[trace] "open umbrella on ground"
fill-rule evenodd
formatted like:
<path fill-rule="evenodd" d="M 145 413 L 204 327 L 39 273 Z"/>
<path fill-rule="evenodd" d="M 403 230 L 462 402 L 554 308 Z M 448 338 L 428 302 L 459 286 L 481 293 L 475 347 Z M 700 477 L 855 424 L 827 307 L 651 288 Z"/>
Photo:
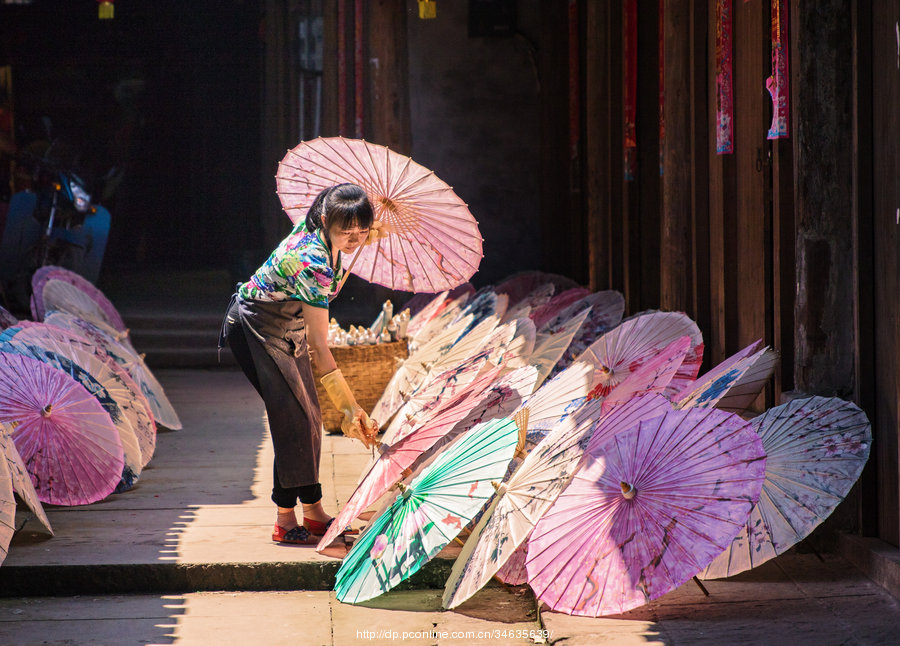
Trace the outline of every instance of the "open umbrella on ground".
<path fill-rule="evenodd" d="M 552 283 L 547 283 L 538 287 L 512 306 L 509 306 L 503 320 L 506 321 L 522 317 L 528 317 L 532 316 L 536 309 L 544 307 L 552 298 L 556 288 Z M 574 288 L 577 289 L 587 291 L 585 288 Z"/>
<path fill-rule="evenodd" d="M 411 331 L 407 327 L 409 352 L 413 354 L 420 348 L 431 342 L 433 338 L 445 332 L 456 320 L 471 295 L 467 293 L 456 299 L 448 299 L 438 312 L 418 329 Z"/>
<path fill-rule="evenodd" d="M 129 344 L 121 343 L 105 328 L 66 312 L 52 311 L 45 316 L 44 322 L 62 328 L 87 339 L 101 348 L 117 363 L 121 365 L 138 386 L 140 395 L 148 407 L 154 421 L 171 430 L 182 429 L 182 424 L 163 387 L 146 364 L 142 355 L 135 353 Z"/>
<path fill-rule="evenodd" d="M 761 348 L 761 341 L 756 341 L 722 362 L 697 380 L 687 388 L 673 397 L 676 408 L 699 407 L 714 407 L 741 415 L 758 396 L 771 376 L 777 363 L 778 355 L 768 347 Z"/>
<path fill-rule="evenodd" d="M 491 481 L 502 478 L 516 446 L 518 433 L 514 421 L 507 419 L 497 419 L 477 425 L 441 454 L 411 482 L 385 511 L 375 518 L 344 559 L 336 575 L 335 589 L 338 600 L 353 603 L 361 602 L 375 597 L 394 587 L 417 571 L 451 541 L 494 493 Z"/>
<path fill-rule="evenodd" d="M 0 565 L 4 561 L 7 555 L 10 542 L 15 532 L 15 523 L 16 503 L 13 488 L 12 478 L 7 464 L 5 460 L 0 459 Z"/>
<path fill-rule="evenodd" d="M 80 294 L 69 295 L 67 291 L 59 290 L 57 286 L 52 286 L 51 294 L 44 294 L 48 281 L 55 280 L 67 283 L 89 298 L 94 304 L 85 303 L 79 306 L 90 312 L 100 311 L 99 318 L 119 332 L 127 332 L 127 328 L 120 314 L 110 300 L 92 283 L 77 273 L 59 266 L 45 266 L 36 270 L 32 277 L 32 288 L 31 307 L 34 320 L 41 321 L 47 312 L 53 309 L 61 309 L 81 303 Z M 71 299 L 78 299 L 78 303 L 74 303 Z"/>
<path fill-rule="evenodd" d="M 566 311 L 575 303 L 583 300 L 591 294 L 590 290 L 584 287 L 579 286 L 565 290 L 556 294 L 545 302 L 534 308 L 530 316 L 539 330 L 546 324 L 558 316 L 561 312 Z M 580 308 L 575 311 L 569 311 L 569 317 L 581 309 Z M 550 327 L 558 327 L 558 324 Z"/>
<path fill-rule="evenodd" d="M 302 142 L 288 152 L 279 164 L 276 179 L 278 194 L 283 207 L 294 223 L 303 219 L 314 198 L 324 189 L 339 183 L 352 182 L 365 190 L 373 207 L 376 219 L 392 234 L 372 244 L 360 247 L 356 259 L 344 258 L 351 271 L 369 282 L 400 290 L 433 293 L 452 288 L 469 280 L 479 266 L 482 256 L 482 239 L 476 222 L 465 204 L 450 187 L 429 170 L 406 157 L 374 143 L 340 137 L 320 138 Z"/>
<path fill-rule="evenodd" d="M 407 325 L 407 336 L 413 336 L 418 332 L 445 307 L 448 301 L 449 291 L 445 290 L 432 298 L 416 312 L 411 314 L 410 320 Z M 411 300 L 421 298 L 424 294 L 415 294 Z M 408 303 L 403 307 L 410 307 Z"/>
<path fill-rule="evenodd" d="M 872 441 L 871 426 L 865 413 L 853 403 L 832 397 L 807 397 L 793 400 L 769 410 L 749 421 L 760 437 L 768 455 L 762 493 L 747 522 L 727 548 L 703 572 L 702 578 L 716 578 L 730 576 L 757 566 L 785 551 L 805 538 L 832 513 L 834 509 L 846 496 L 859 477 L 868 458 Z"/>
<path fill-rule="evenodd" d="M 577 359 L 595 365 L 594 386 L 601 386 L 597 394 L 604 396 L 630 374 L 674 341 L 685 335 L 690 336 L 692 342 L 691 349 L 674 376 L 666 393 L 669 397 L 680 392 L 696 378 L 702 359 L 703 347 L 702 336 L 696 324 L 683 313 L 651 311 L 630 317 L 595 341 Z"/>
<path fill-rule="evenodd" d="M 107 362 L 87 340 L 50 325 L 32 322 L 4 330 L 0 335 L 0 350 L 30 356 L 67 373 L 91 392 L 107 412 L 119 432 L 125 461 L 120 492 L 133 486 L 152 453 L 155 446 L 155 428 L 147 411 L 135 396 L 133 382 L 129 384 L 118 370 L 122 370 L 113 362 Z"/>
<path fill-rule="evenodd" d="M 122 477 L 124 462 L 119 433 L 99 401 L 80 383 L 64 372 L 29 356 L 0 352 L 0 420 L 14 426 L 12 436 L 41 502 L 57 505 L 81 505 L 98 501 L 112 494 Z"/>
<path fill-rule="evenodd" d="M 42 321 L 45 313 L 54 310 L 68 312 L 98 325 L 108 327 L 120 342 L 130 344 L 128 337 L 127 330 L 122 330 L 111 320 L 106 311 L 93 297 L 80 288 L 66 281 L 51 277 L 44 283 L 42 292 L 33 294 L 33 301 L 37 302 L 39 298 L 43 308 L 40 316 L 35 315 L 35 320 Z"/>
<path fill-rule="evenodd" d="M 760 494 L 765 466 L 765 454 L 760 440 L 747 423 L 735 415 L 712 409 L 693 409 L 667 412 L 615 434 L 598 448 L 585 454 L 585 463 L 551 509 L 540 520 L 529 538 L 527 561 L 528 581 L 538 598 L 554 610 L 576 615 L 597 616 L 620 613 L 655 599 L 694 577 L 727 546 L 741 529 Z"/>
<path fill-rule="evenodd" d="M 443 606 L 452 609 L 472 596 L 507 562 L 568 484 L 583 456 L 586 445 L 597 428 L 605 424 L 601 401 L 595 400 L 583 404 L 576 412 L 554 427 L 527 455 L 508 480 L 497 487 L 497 493 L 467 540 L 453 567 L 443 595 Z M 632 424 L 670 409 L 664 397 L 649 396 L 641 400 L 634 400 L 626 411 L 624 404 L 613 416 L 618 421 L 626 416 Z M 520 428 L 527 428 L 527 405 L 516 418 Z"/>
<path fill-rule="evenodd" d="M 0 461 L 5 461 L 11 477 L 14 492 L 24 501 L 52 537 L 54 533 L 24 463 L 12 438 L 12 425 L 0 422 Z"/>

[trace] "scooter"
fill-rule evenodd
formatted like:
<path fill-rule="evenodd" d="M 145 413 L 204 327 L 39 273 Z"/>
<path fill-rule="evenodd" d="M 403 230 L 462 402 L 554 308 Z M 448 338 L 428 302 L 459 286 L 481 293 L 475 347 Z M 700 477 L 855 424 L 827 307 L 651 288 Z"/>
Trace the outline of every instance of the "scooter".
<path fill-rule="evenodd" d="M 108 210 L 93 202 L 84 182 L 78 175 L 50 160 L 46 153 L 41 159 L 33 160 L 32 187 L 15 193 L 11 197 L 0 246 L 0 278 L 7 287 L 6 292 L 19 300 L 30 295 L 30 277 L 40 266 L 55 265 L 67 268 L 96 284 L 107 242 L 111 218 Z"/>

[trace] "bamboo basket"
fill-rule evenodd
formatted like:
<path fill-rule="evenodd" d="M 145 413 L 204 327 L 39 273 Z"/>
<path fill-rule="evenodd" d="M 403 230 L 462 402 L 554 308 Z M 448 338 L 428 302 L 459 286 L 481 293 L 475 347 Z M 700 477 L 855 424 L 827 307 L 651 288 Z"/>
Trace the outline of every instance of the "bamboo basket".
<path fill-rule="evenodd" d="M 332 355 L 360 406 L 369 414 L 378 401 L 400 362 L 408 357 L 408 346 L 406 338 L 395 342 L 366 345 L 330 347 Z M 323 428 L 328 432 L 339 432 L 343 414 L 336 409 L 319 380 L 322 375 L 316 372 L 315 376 L 316 388 L 322 414 Z"/>

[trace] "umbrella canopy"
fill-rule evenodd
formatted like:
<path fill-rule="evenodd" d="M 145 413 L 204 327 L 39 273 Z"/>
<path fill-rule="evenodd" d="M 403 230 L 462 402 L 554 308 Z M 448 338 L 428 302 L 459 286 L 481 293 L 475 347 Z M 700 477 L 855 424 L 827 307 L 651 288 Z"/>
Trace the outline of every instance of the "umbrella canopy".
<path fill-rule="evenodd" d="M 8 548 L 11 540 L 15 532 L 15 523 L 16 503 L 14 495 L 12 479 L 8 466 L 5 460 L 0 459 L 0 563 L 1 565 L 8 553 Z"/>
<path fill-rule="evenodd" d="M 82 276 L 68 269 L 57 266 L 44 266 L 36 270 L 32 277 L 32 289 L 31 308 L 35 321 L 41 321 L 47 312 L 53 309 L 65 309 L 57 306 L 56 299 L 61 296 L 52 290 L 45 298 L 44 291 L 49 280 L 56 280 L 67 283 L 76 288 L 91 299 L 102 314 L 100 318 L 118 331 L 123 332 L 127 331 L 124 321 L 115 307 L 103 292 Z"/>
<path fill-rule="evenodd" d="M 28 506 L 52 537 L 54 533 L 24 463 L 12 438 L 12 427 L 5 423 L 0 422 L 0 462 L 5 461 L 11 477 L 13 490 Z"/>
<path fill-rule="evenodd" d="M 455 299 L 448 299 L 435 315 L 414 332 L 410 332 L 408 327 L 408 340 L 409 350 L 411 354 L 430 342 L 435 337 L 444 333 L 449 326 L 456 321 L 465 304 L 472 295 L 468 292 Z"/>
<path fill-rule="evenodd" d="M 562 319 L 568 318 L 588 304 L 592 310 L 553 369 L 551 376 L 568 366 L 596 340 L 621 322 L 624 311 L 624 297 L 620 292 L 613 290 L 607 290 L 590 294 L 561 311 L 556 318 L 549 320 L 545 325 L 551 327 L 555 325 L 557 318 Z"/>
<path fill-rule="evenodd" d="M 568 310 L 570 306 L 577 302 L 581 301 L 591 294 L 590 290 L 584 287 L 574 287 L 558 293 L 543 303 L 535 306 L 530 315 L 536 326 L 539 329 L 558 316 L 560 312 Z M 570 316 L 575 313 L 577 312 L 570 312 Z"/>
<path fill-rule="evenodd" d="M 522 317 L 530 317 L 537 309 L 545 307 L 552 298 L 556 288 L 552 283 L 545 283 L 532 291 L 519 301 L 509 306 L 505 315 L 504 320 L 511 320 Z M 508 301 L 509 296 L 505 295 Z"/>
<path fill-rule="evenodd" d="M 573 414 L 554 427 L 541 442 L 530 451 L 509 479 L 498 488 L 497 494 L 469 537 L 454 565 L 446 585 L 443 600 L 444 607 L 452 609 L 472 596 L 508 561 L 569 482 L 582 458 L 586 444 L 598 426 L 606 424 L 602 409 L 602 402 L 594 400 L 586 403 Z M 616 411 L 613 424 L 620 422 L 625 414 L 632 425 L 645 418 L 656 416 L 670 408 L 664 397 L 649 396 L 631 405 L 627 411 Z"/>
<path fill-rule="evenodd" d="M 108 413 L 119 432 L 125 456 L 125 468 L 122 475 L 121 491 L 133 486 L 150 457 L 155 446 L 155 428 L 148 413 L 135 396 L 134 385 L 115 363 L 105 357 L 101 350 L 83 338 L 46 324 L 34 322 L 7 329 L 0 334 L 0 350 L 30 356 L 65 372 L 85 386 L 97 399 Z"/>
<path fill-rule="evenodd" d="M 112 493 L 120 481 L 124 465 L 124 457 L 118 431 L 103 406 L 83 385 L 64 372 L 28 356 L 0 352 L 0 420 L 14 425 L 12 436 L 41 502 L 57 505 L 80 505 L 98 501 Z"/>
<path fill-rule="evenodd" d="M 426 324 L 440 312 L 447 303 L 449 292 L 445 290 L 432 298 L 420 309 L 411 316 L 407 326 L 407 335 L 410 337 L 415 335 Z M 417 299 L 423 296 L 419 294 L 412 298 Z M 409 307 L 408 303 L 403 307 Z"/>
<path fill-rule="evenodd" d="M 101 348 L 118 364 L 123 367 L 139 388 L 138 398 L 148 409 L 154 421 L 171 430 L 182 429 L 182 424 L 162 385 L 158 381 L 140 354 L 135 353 L 130 344 L 121 342 L 111 332 L 110 328 L 85 320 L 67 312 L 51 311 L 46 315 L 44 320 L 47 324 L 62 328 L 87 339 Z"/>
<path fill-rule="evenodd" d="M 392 588 L 416 572 L 454 538 L 495 492 L 491 483 L 503 476 L 515 448 L 518 434 L 514 421 L 507 419 L 497 419 L 475 426 L 449 448 L 444 451 L 406 487 L 391 505 L 373 521 L 344 559 L 336 575 L 335 591 L 339 601 L 355 603 L 373 598 Z"/>
<path fill-rule="evenodd" d="M 777 363 L 778 355 L 768 347 L 760 348 L 762 342 L 758 340 L 724 361 L 696 380 L 692 385 L 673 397 L 676 408 L 699 407 L 714 407 L 739 414 L 743 413 L 759 395 L 772 374 Z"/>
<path fill-rule="evenodd" d="M 579 356 L 579 360 L 589 362 L 595 366 L 594 386 L 600 386 L 599 395 L 604 395 L 621 382 L 632 372 L 656 355 L 672 342 L 686 335 L 691 337 L 691 349 L 674 376 L 666 392 L 669 397 L 680 392 L 695 379 L 702 360 L 703 347 L 702 336 L 696 324 L 683 313 L 652 311 L 633 316 L 600 337 Z"/>
<path fill-rule="evenodd" d="M 768 455 L 762 493 L 746 524 L 727 548 L 703 572 L 703 579 L 730 576 L 752 568 L 782 553 L 805 538 L 832 513 L 834 509 L 846 496 L 859 477 L 868 458 L 872 441 L 871 426 L 864 412 L 854 404 L 837 398 L 809 397 L 794 400 L 770 409 L 749 422 L 761 438 Z"/>
<path fill-rule="evenodd" d="M 760 440 L 747 423 L 735 415 L 712 409 L 671 411 L 614 434 L 604 444 L 586 454 L 586 461 L 551 509 L 539 521 L 529 539 L 526 565 L 529 583 L 539 599 L 555 610 L 575 615 L 598 616 L 624 612 L 665 594 L 695 576 L 732 541 L 745 522 L 760 493 L 765 466 L 765 454 Z"/>
<path fill-rule="evenodd" d="M 315 197 L 324 189 L 339 183 L 351 182 L 364 188 L 375 213 L 375 219 L 384 223 L 392 235 L 360 248 L 352 272 L 368 281 L 394 289 L 417 292 L 441 292 L 468 281 L 478 268 L 482 257 L 482 239 L 476 222 L 465 204 L 450 187 L 429 170 L 406 157 L 374 143 L 340 137 L 320 138 L 301 143 L 289 151 L 279 164 L 276 179 L 278 194 L 285 211 L 294 223 L 304 218 Z"/>

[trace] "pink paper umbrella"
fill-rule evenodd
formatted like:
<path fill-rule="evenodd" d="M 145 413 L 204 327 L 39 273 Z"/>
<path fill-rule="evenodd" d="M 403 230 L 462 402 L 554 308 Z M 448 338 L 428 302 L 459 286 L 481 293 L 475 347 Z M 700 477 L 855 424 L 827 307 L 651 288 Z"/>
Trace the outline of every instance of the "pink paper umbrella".
<path fill-rule="evenodd" d="M 344 266 L 365 280 L 398 290 L 433 293 L 450 289 L 468 281 L 478 268 L 482 257 L 482 239 L 476 222 L 464 201 L 431 171 L 406 157 L 374 143 L 341 137 L 319 138 L 299 144 L 288 152 L 279 164 L 276 176 L 277 191 L 284 209 L 294 223 L 303 219 L 314 198 L 324 189 L 340 183 L 351 182 L 364 188 L 375 213 L 375 218 L 391 234 L 370 245 L 361 246 L 355 255 L 344 259 Z"/>
<path fill-rule="evenodd" d="M 32 277 L 32 287 L 31 308 L 35 321 L 42 321 L 46 312 L 55 309 L 69 311 L 68 307 L 83 295 L 90 299 L 88 310 L 99 312 L 99 318 L 119 332 L 126 332 L 127 328 L 119 312 L 103 292 L 82 276 L 68 269 L 57 266 L 46 266 L 37 269 Z M 64 282 L 79 291 L 62 289 L 45 297 L 44 292 L 49 280 Z"/>
<path fill-rule="evenodd" d="M 675 374 L 666 392 L 669 397 L 681 391 L 696 378 L 702 360 L 703 348 L 702 334 L 696 324 L 683 313 L 651 311 L 631 317 L 600 337 L 579 356 L 579 360 L 589 362 L 595 366 L 594 386 L 601 385 L 600 395 L 605 395 L 634 371 L 658 354 L 672 342 L 687 334 L 691 339 L 691 349 Z"/>
<path fill-rule="evenodd" d="M 749 424 L 735 415 L 713 409 L 694 409 L 669 412 L 612 435 L 608 441 L 585 455 L 585 462 L 561 496 L 536 525 L 529 540 L 526 565 L 529 582 L 539 599 L 554 610 L 574 615 L 597 616 L 621 613 L 664 595 L 694 577 L 728 546 L 744 525 L 760 494 L 765 471 L 765 454 L 761 441 Z"/>
<path fill-rule="evenodd" d="M 412 472 L 405 473 L 422 453 L 434 445 L 464 417 L 481 397 L 484 389 L 499 378 L 503 368 L 494 368 L 454 396 L 448 397 L 438 406 L 422 414 L 421 423 L 393 445 L 382 444 L 378 449 L 379 453 L 338 515 L 318 544 L 317 549 L 321 551 L 331 544 L 340 532 L 393 486 Z"/>
<path fill-rule="evenodd" d="M 661 393 L 665 391 L 690 350 L 691 340 L 687 335 L 674 341 L 655 357 L 651 359 L 629 375 L 625 380 L 613 388 L 605 397 L 601 397 L 606 410 L 627 401 L 637 395 L 649 392 Z"/>
<path fill-rule="evenodd" d="M 114 491 L 120 480 L 124 464 L 123 452 L 118 432 L 105 409 L 85 387 L 64 372 L 30 357 L 0 351 L 0 420 L 14 425 L 12 437 L 28 471 L 41 502 L 58 505 L 75 505 L 88 504 L 105 498 Z"/>

